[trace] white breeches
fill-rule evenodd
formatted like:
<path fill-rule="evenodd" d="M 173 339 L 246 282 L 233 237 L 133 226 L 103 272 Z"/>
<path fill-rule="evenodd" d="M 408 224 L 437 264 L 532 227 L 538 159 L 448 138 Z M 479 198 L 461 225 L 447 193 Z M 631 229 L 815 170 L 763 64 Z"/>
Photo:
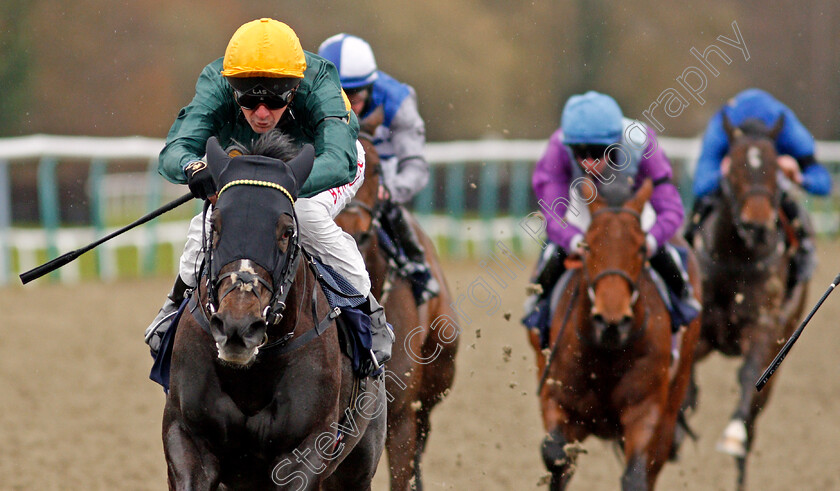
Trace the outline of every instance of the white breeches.
<path fill-rule="evenodd" d="M 354 196 L 364 181 L 365 163 L 364 149 L 357 141 L 357 151 L 358 155 L 356 175 L 351 183 L 327 190 L 309 198 L 299 198 L 295 204 L 301 245 L 311 254 L 319 258 L 342 275 L 361 293 L 366 296 L 370 293 L 370 280 L 362 257 L 352 237 L 341 229 L 333 220 Z M 192 219 L 190 225 L 184 250 L 180 258 L 179 273 L 183 281 L 192 287 L 196 287 L 196 274 L 204 255 L 201 250 L 202 213 Z M 206 230 L 210 231 L 210 224 L 206 223 Z"/>

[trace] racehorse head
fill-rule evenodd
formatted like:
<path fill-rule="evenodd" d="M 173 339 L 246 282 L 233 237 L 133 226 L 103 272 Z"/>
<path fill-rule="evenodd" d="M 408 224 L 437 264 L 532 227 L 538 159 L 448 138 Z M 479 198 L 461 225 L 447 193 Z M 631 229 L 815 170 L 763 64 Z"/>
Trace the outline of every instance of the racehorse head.
<path fill-rule="evenodd" d="M 315 153 L 311 145 L 306 146 L 292 159 L 298 148 L 278 132 L 268 132 L 254 146 L 253 155 L 228 156 L 214 137 L 207 142 L 207 163 L 217 183 L 218 197 L 212 214 L 207 259 L 209 268 L 207 309 L 210 313 L 210 331 L 216 342 L 219 358 L 228 364 L 246 366 L 253 362 L 261 347 L 267 343 L 272 329 L 278 330 L 286 299 L 298 266 L 300 254 L 294 204 L 299 189 L 311 172 Z"/>
<path fill-rule="evenodd" d="M 618 349 L 626 345 L 633 336 L 635 321 L 634 313 L 640 293 L 640 285 L 646 259 L 646 235 L 641 226 L 641 215 L 643 207 L 651 195 L 653 186 L 650 180 L 646 180 L 634 195 L 629 183 L 617 180 L 614 184 L 600 187 L 598 195 L 590 203 L 591 222 L 585 236 L 585 249 L 583 271 L 588 296 L 591 304 L 590 317 L 592 328 L 591 339 L 597 345 L 607 349 Z"/>
<path fill-rule="evenodd" d="M 724 113 L 723 123 L 729 142 L 730 149 L 727 162 L 722 167 L 721 189 L 724 200 L 731 212 L 738 235 L 747 247 L 751 249 L 767 242 L 776 229 L 777 210 L 780 204 L 781 194 L 777 181 L 777 154 L 774 142 L 784 123 L 784 115 L 780 116 L 772 128 L 768 129 L 759 119 L 748 119 L 739 127 L 734 127 Z"/>

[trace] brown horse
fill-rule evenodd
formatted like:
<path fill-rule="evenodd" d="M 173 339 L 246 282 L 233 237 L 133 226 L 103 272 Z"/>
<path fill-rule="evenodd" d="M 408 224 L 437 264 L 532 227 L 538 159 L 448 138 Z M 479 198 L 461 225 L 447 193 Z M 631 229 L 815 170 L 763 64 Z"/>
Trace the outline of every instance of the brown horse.
<path fill-rule="evenodd" d="M 365 180 L 354 199 L 337 218 L 336 222 L 356 239 L 370 275 L 372 292 L 383 305 L 396 334 L 393 356 L 386 366 L 386 387 L 388 398 L 388 418 L 387 447 L 392 490 L 422 489 L 421 460 L 429 433 L 431 411 L 445 397 L 453 383 L 459 331 L 455 314 L 451 307 L 452 299 L 432 242 L 413 219 L 411 224 L 420 239 L 433 275 L 440 286 L 440 294 L 417 308 L 409 281 L 398 274 L 395 265 L 389 262 L 380 245 L 377 232 L 379 210 L 380 164 L 379 158 L 370 140 L 363 135 L 359 135 L 366 152 Z"/>
<path fill-rule="evenodd" d="M 564 490 L 575 469 L 576 444 L 591 435 L 617 442 L 622 447 L 626 462 L 621 488 L 637 490 L 652 489 L 663 465 L 673 453 L 674 436 L 681 405 L 687 390 L 695 346 L 699 333 L 699 319 L 682 330 L 679 360 L 674 364 L 671 355 L 670 316 L 646 265 L 645 234 L 641 226 L 641 212 L 652 191 L 652 183 L 647 180 L 634 195 L 605 187 L 590 205 L 592 220 L 585 237 L 586 251 L 578 268 L 570 273 L 568 287 L 562 292 L 551 324 L 548 357 L 540 351 L 539 334 L 531 332 L 531 342 L 537 354 L 538 372 L 541 376 L 539 397 L 546 436 L 542 448 L 544 462 L 551 475 L 550 490 Z M 690 263 L 689 274 L 696 289 L 700 287 L 696 263 Z"/>
<path fill-rule="evenodd" d="M 734 128 L 726 117 L 723 121 L 730 143 L 729 169 L 721 179 L 721 199 L 715 211 L 705 220 L 695 241 L 704 277 L 703 324 L 697 355 L 698 361 L 714 349 L 728 356 L 742 356 L 744 361 L 737 376 L 741 387 L 740 398 L 730 421 L 718 445 L 718 449 L 735 457 L 738 469 L 738 488 L 744 488 L 747 458 L 754 436 L 756 417 L 767 402 L 774 379 L 760 392 L 756 391 L 753 384 L 772 360 L 782 342 L 789 337 L 802 313 L 807 294 L 807 282 L 795 285 L 790 291 L 786 291 L 789 271 L 790 251 L 785 250 L 784 228 L 776 225 L 783 218 L 779 212 L 781 193 L 777 181 L 778 164 L 774 141 L 784 122 L 781 116 L 771 130 L 756 121 L 748 121 L 740 128 Z"/>
<path fill-rule="evenodd" d="M 230 159 L 212 137 L 207 146 L 208 164 L 220 188 L 212 219 L 212 230 L 206 252 L 209 274 L 203 279 L 176 331 L 172 353 L 171 382 L 163 417 L 163 437 L 170 489 L 189 490 L 241 489 L 274 489 L 293 484 L 295 489 L 369 489 L 384 445 L 386 427 L 385 394 L 381 382 L 364 383 L 353 375 L 350 361 L 342 353 L 333 315 L 311 269 L 310 259 L 299 246 L 297 224 L 292 200 L 311 169 L 315 153 L 309 145 L 289 164 L 265 157 L 243 156 Z"/>

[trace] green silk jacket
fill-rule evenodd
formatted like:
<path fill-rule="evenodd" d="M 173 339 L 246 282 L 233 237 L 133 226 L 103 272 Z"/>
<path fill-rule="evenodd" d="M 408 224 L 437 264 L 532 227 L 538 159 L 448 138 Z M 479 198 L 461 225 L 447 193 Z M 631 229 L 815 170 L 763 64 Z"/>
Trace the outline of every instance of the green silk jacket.
<path fill-rule="evenodd" d="M 359 128 L 357 117 L 345 104 L 337 71 L 333 65 L 315 54 L 305 52 L 307 66 L 304 76 L 291 103 L 276 127 L 301 144 L 309 143 L 314 145 L 316 156 L 312 171 L 299 193 L 300 197 L 309 197 L 331 188 L 351 182 L 355 178 L 357 157 L 356 144 Z M 247 145 L 261 136 L 252 130 L 234 99 L 232 90 L 221 74 L 222 57 L 204 67 L 196 84 L 196 93 L 190 104 L 181 109 L 167 136 L 166 143 L 159 157 L 159 173 L 172 183 L 186 183 L 184 168 L 189 162 L 204 157 L 207 139 L 216 135 L 224 149 L 234 139 Z"/>

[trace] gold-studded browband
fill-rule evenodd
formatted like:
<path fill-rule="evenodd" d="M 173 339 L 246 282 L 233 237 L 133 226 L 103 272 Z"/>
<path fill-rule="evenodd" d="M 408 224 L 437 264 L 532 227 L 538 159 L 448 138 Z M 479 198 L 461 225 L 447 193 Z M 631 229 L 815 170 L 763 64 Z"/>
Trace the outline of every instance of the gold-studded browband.
<path fill-rule="evenodd" d="M 276 189 L 284 193 L 293 204 L 295 201 L 290 193 L 282 186 L 272 182 L 247 179 L 242 179 L 238 180 L 235 180 L 228 183 L 217 193 L 220 197 L 222 193 L 229 188 L 236 185 L 247 185 L 268 187 Z"/>

